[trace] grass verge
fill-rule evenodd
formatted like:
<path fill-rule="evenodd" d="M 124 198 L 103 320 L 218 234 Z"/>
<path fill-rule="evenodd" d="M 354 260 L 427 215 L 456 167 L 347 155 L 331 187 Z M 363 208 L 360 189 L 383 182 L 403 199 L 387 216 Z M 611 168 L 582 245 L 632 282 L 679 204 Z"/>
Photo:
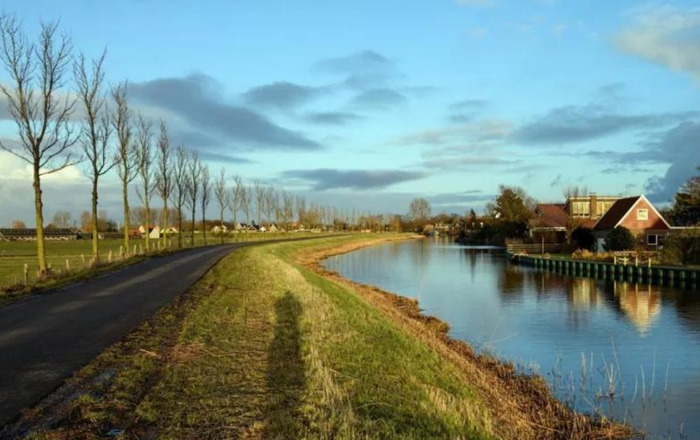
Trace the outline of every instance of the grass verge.
<path fill-rule="evenodd" d="M 630 433 L 627 428 L 576 414 L 554 399 L 540 379 L 518 375 L 512 367 L 473 353 L 466 344 L 446 338 L 447 327 L 438 320 L 421 315 L 415 302 L 371 287 L 354 284 L 320 268 L 317 263 L 325 255 L 387 240 L 387 236 L 354 236 L 244 248 L 228 256 L 188 292 L 129 335 L 124 341 L 112 346 L 58 390 L 3 433 L 4 437 L 23 436 L 36 439 L 91 439 L 108 437 L 150 439 L 222 439 L 226 438 L 315 439 L 566 439 L 620 438 Z"/>

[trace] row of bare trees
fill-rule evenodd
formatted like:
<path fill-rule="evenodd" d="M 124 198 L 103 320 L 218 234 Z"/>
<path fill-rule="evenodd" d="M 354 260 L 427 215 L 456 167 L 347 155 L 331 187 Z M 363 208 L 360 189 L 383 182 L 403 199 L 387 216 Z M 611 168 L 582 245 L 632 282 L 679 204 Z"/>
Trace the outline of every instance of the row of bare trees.
<path fill-rule="evenodd" d="M 126 81 L 109 87 L 105 83 L 105 50 L 98 58 L 88 59 L 82 52 L 76 56 L 70 38 L 59 33 L 57 23 L 43 23 L 36 41 L 28 37 L 15 16 L 3 15 L 0 19 L 0 58 L 9 76 L 9 81 L 0 85 L 0 90 L 6 99 L 9 113 L 16 124 L 19 142 L 0 142 L 0 147 L 31 165 L 33 172 L 33 181 L 38 263 L 40 274 L 46 274 L 47 266 L 44 239 L 44 225 L 42 177 L 81 163 L 91 183 L 91 219 L 93 262 L 98 264 L 100 243 L 98 235 L 100 218 L 99 201 L 101 179 L 115 169 L 121 185 L 123 212 L 123 246 L 128 254 L 132 227 L 129 188 L 133 185 L 142 204 L 147 229 L 158 216 L 165 229 L 177 221 L 177 245 L 182 248 L 184 211 L 188 211 L 192 233 L 190 243 L 194 244 L 195 218 L 199 210 L 206 244 L 206 213 L 213 197 L 218 201 L 219 221 L 222 227 L 226 211 L 230 213 L 235 226 L 238 214 L 243 213 L 249 225 L 254 214 L 258 224 L 276 224 L 287 230 L 296 222 L 308 228 L 329 227 L 345 229 L 361 220 L 357 215 L 342 214 L 333 208 L 307 202 L 305 198 L 264 185 L 258 180 L 247 186 L 238 174 L 229 179 L 224 169 L 214 180 L 196 153 L 181 146 L 173 147 L 166 123 L 161 120 L 156 130 L 152 121 L 130 109 Z M 153 213 L 152 200 L 156 196 L 162 201 L 162 209 L 157 216 Z M 63 213 L 55 219 L 62 224 L 70 223 L 70 214 Z M 150 249 L 150 234 L 146 231 L 146 248 Z"/>
<path fill-rule="evenodd" d="M 93 261 L 99 262 L 98 220 L 99 188 L 101 178 L 115 168 L 121 183 L 123 203 L 124 249 L 130 249 L 130 219 L 129 186 L 139 177 L 139 196 L 146 208 L 148 225 L 150 222 L 150 201 L 155 190 L 162 197 L 164 208 L 164 224 L 168 226 L 167 203 L 172 199 L 180 214 L 185 204 L 191 207 L 193 216 L 198 202 L 204 215 L 210 196 L 209 172 L 194 154 L 180 146 L 172 156 L 166 124 L 162 120 L 155 153 L 151 123 L 139 115 L 135 117 L 129 106 L 126 81 L 106 89 L 104 66 L 106 51 L 91 61 L 82 53 L 75 57 L 70 37 L 58 33 L 57 23 L 42 24 L 38 38 L 34 41 L 23 32 L 20 22 L 14 16 L 4 15 L 0 17 L 0 58 L 11 80 L 0 85 L 0 90 L 6 99 L 9 112 L 17 127 L 19 143 L 0 142 L 1 148 L 32 165 L 38 262 L 40 273 L 46 273 L 47 267 L 44 240 L 44 225 L 42 177 L 81 163 L 85 164 L 84 171 L 91 182 L 91 221 Z"/>

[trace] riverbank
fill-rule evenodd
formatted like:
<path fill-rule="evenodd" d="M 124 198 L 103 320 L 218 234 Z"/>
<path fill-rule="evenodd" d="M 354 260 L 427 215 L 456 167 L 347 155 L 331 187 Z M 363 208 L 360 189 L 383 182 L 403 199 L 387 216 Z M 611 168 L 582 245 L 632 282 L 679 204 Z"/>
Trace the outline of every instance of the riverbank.
<path fill-rule="evenodd" d="M 473 353 L 467 345 L 446 337 L 447 325 L 422 314 L 414 301 L 344 280 L 320 267 L 318 263 L 325 256 L 408 236 L 373 235 L 329 238 L 307 242 L 285 243 L 238 250 L 222 261 L 191 290 L 90 363 L 63 387 L 30 412 L 3 437 L 32 430 L 33 438 L 62 439 L 115 437 L 148 439 L 229 438 L 489 438 L 548 439 L 621 438 L 628 429 L 575 414 L 552 397 L 542 379 L 519 375 L 513 367 Z"/>
<path fill-rule="evenodd" d="M 508 253 L 509 260 L 514 263 L 533 267 L 540 270 L 572 275 L 604 279 L 608 278 L 641 283 L 676 286 L 693 290 L 697 290 L 700 277 L 700 269 L 686 266 L 671 266 L 644 264 L 636 264 L 628 262 L 624 264 L 604 261 L 575 259 L 570 257 L 552 257 L 548 255 L 529 255 Z"/>

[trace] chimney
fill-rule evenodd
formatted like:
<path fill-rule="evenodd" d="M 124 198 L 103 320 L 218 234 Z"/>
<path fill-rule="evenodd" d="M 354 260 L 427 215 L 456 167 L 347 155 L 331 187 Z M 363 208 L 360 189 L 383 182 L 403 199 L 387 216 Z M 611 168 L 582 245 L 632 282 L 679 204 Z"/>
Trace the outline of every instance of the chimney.
<path fill-rule="evenodd" d="M 597 210 L 597 197 L 596 193 L 590 193 L 590 218 L 592 219 L 596 219 L 600 216 Z"/>

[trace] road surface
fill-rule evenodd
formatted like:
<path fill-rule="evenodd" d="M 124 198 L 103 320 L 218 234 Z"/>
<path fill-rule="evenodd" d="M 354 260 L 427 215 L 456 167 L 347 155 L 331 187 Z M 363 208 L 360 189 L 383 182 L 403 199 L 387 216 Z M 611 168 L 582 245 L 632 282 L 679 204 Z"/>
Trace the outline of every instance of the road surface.
<path fill-rule="evenodd" d="M 238 246 L 232 245 L 194 249 L 144 261 L 98 278 L 62 288 L 52 294 L 31 296 L 23 300 L 0 308 L 0 427 L 18 416 L 22 409 L 31 407 L 106 348 L 120 339 L 198 280 L 219 260 Z"/>

